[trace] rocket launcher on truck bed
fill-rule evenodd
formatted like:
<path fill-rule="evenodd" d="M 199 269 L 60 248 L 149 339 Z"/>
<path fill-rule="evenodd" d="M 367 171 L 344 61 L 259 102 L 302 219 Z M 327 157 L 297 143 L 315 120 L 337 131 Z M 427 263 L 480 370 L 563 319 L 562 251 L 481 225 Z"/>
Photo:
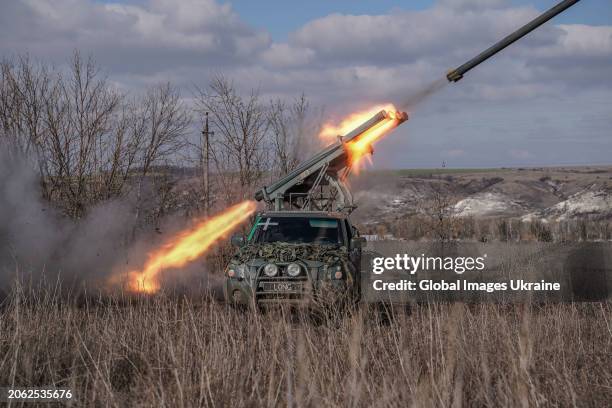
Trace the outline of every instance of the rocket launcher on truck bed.
<path fill-rule="evenodd" d="M 394 127 L 408 119 L 407 113 L 380 111 L 370 119 L 344 136 L 339 136 L 337 141 L 301 164 L 282 178 L 258 191 L 254 198 L 259 201 L 264 200 L 274 211 L 291 210 L 345 211 L 350 213 L 354 208 L 351 194 L 344 182 L 353 164 L 353 160 L 363 153 L 364 148 L 371 151 L 372 133 L 376 128 L 392 121 L 396 122 Z M 488 59 L 578 2 L 580 0 L 564 0 L 462 65 L 448 72 L 446 78 L 451 82 L 456 82 L 463 78 L 464 74 Z"/>
<path fill-rule="evenodd" d="M 293 170 L 275 182 L 256 192 L 255 197 L 257 201 L 264 200 L 270 208 L 276 211 L 291 210 L 341 211 L 350 213 L 354 208 L 351 194 L 344 182 L 351 169 L 353 156 L 351 152 L 351 146 L 368 140 L 368 135 L 381 126 L 394 122 L 394 127 L 407 120 L 409 116 L 404 112 L 389 112 L 382 110 L 371 118 L 344 136 L 339 136 L 337 141 L 309 159 L 301 163 Z M 371 153 L 371 146 L 368 145 Z"/>

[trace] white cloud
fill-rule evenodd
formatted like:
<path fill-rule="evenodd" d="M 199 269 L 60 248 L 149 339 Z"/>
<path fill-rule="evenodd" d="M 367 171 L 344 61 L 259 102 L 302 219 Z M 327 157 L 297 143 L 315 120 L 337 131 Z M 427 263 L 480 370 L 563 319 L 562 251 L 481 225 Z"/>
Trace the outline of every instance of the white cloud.
<path fill-rule="evenodd" d="M 479 50 L 504 36 L 538 14 L 533 8 L 519 8 L 495 10 L 479 10 L 467 13 L 444 7 L 437 7 L 417 12 L 400 12 L 384 15 L 348 15 L 334 14 L 310 22 L 292 34 L 290 45 L 312 49 L 323 59 L 350 61 L 366 61 L 382 65 L 399 61 L 404 62 L 414 62 L 421 58 L 450 59 L 467 51 L 473 52 Z M 547 41 L 541 33 L 538 38 L 542 41 Z"/>
<path fill-rule="evenodd" d="M 495 8 L 499 8 L 508 5 L 508 0 L 439 0 L 439 4 L 446 7 L 455 9 L 464 10 L 474 9 Z"/>
<path fill-rule="evenodd" d="M 284 43 L 276 43 L 271 45 L 269 49 L 265 50 L 262 54 L 262 58 L 265 63 L 273 67 L 283 68 L 288 67 L 297 67 L 304 66 L 311 62 L 314 56 L 314 52 L 310 49 L 306 48 L 292 47 Z"/>
<path fill-rule="evenodd" d="M 227 4 L 221 5 L 214 0 L 152 0 L 136 4 L 125 4 L 119 3 L 101 4 L 88 0 L 12 0 L 0 15 L 0 51 L 13 53 L 28 52 L 41 58 L 53 58 L 59 55 L 67 56 L 75 47 L 94 55 L 115 72 L 127 72 L 144 71 L 152 73 L 170 66 L 201 65 L 213 61 L 217 66 L 251 59 L 270 46 L 271 40 L 268 33 L 252 28 L 242 21 Z"/>
<path fill-rule="evenodd" d="M 562 32 L 557 38 L 555 43 L 549 46 L 545 47 L 536 48 L 533 54 L 548 57 L 612 57 L 612 26 L 591 26 L 580 24 L 569 25 L 565 24 L 557 26 Z"/>
<path fill-rule="evenodd" d="M 151 0 L 135 3 L 96 3 L 91 0 L 19 0 L 9 2 L 0 16 L 0 50 L 5 54 L 23 52 L 45 59 L 66 58 L 75 47 L 91 54 L 116 77 L 160 78 L 166 75 L 187 83 L 201 80 L 204 74 L 220 70 L 250 78 L 265 92 L 269 86 L 277 92 L 296 93 L 303 91 L 321 95 L 321 100 L 333 97 L 332 104 L 343 98 L 354 99 L 354 95 L 366 95 L 365 99 L 396 98 L 441 75 L 537 15 L 538 11 L 530 7 L 509 7 L 504 0 L 442 0 L 430 9 L 407 12 L 400 11 L 382 15 L 330 15 L 309 22 L 292 33 L 287 43 L 272 42 L 268 33 L 249 26 L 233 10 L 229 4 L 220 4 L 214 0 Z M 612 26 L 557 25 L 549 23 L 469 74 L 471 84 L 462 88 L 460 97 L 499 100 L 554 93 L 558 87 L 553 78 L 580 83 L 581 89 L 589 80 L 596 87 L 609 68 L 612 51 Z M 184 72 L 192 72 L 194 77 L 185 77 Z"/>

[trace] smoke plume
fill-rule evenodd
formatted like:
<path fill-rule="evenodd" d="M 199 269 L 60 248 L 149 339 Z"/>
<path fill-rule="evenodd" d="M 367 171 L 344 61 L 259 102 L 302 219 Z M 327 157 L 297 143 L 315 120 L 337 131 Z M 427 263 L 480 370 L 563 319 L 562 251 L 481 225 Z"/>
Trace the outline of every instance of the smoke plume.
<path fill-rule="evenodd" d="M 6 287 L 14 277 L 54 280 L 60 277 L 63 283 L 70 285 L 86 282 L 92 283 L 103 277 L 121 254 L 130 224 L 130 211 L 127 205 L 119 201 L 111 201 L 95 207 L 82 219 L 77 222 L 66 218 L 40 198 L 39 177 L 33 169 L 32 162 L 22 156 L 3 149 L 0 153 L 0 287 Z"/>
<path fill-rule="evenodd" d="M 104 202 L 91 208 L 83 218 L 75 221 L 63 215 L 40 196 L 40 179 L 31 160 L 0 145 L 0 246 L 0 292 L 7 290 L 15 279 L 37 283 L 44 280 L 53 284 L 60 282 L 63 289 L 70 290 L 87 288 L 88 290 L 109 289 L 108 282 L 110 277 L 142 265 L 146 259 L 147 253 L 165 238 L 165 233 L 171 233 L 183 227 L 190 220 L 169 217 L 161 227 L 162 233 L 142 231 L 137 240 L 133 240 L 135 220 L 133 199 L 118 199 Z M 180 271 L 168 271 L 167 277 L 175 284 L 168 287 L 193 286 L 193 276 L 206 277 L 202 284 L 207 287 L 210 283 L 202 265 L 192 265 Z"/>
<path fill-rule="evenodd" d="M 415 110 L 416 106 L 427 100 L 431 96 L 439 91 L 444 88 L 448 81 L 446 78 L 441 78 L 430 83 L 425 86 L 416 92 L 411 94 L 401 102 L 399 108 L 410 112 Z"/>

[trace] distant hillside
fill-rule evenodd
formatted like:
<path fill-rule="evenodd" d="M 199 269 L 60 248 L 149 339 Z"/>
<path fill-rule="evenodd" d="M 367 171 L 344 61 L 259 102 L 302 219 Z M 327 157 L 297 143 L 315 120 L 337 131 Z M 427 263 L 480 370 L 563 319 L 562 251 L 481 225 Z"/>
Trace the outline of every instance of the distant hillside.
<path fill-rule="evenodd" d="M 461 217 L 519 217 L 526 219 L 564 220 L 573 218 L 612 219 L 612 166 L 584 167 L 471 169 L 435 169 L 399 170 L 363 173 L 351 179 L 351 185 L 358 207 L 354 216 L 364 223 L 379 218 L 394 217 L 420 213 L 437 197 L 442 196 L 449 202 L 455 215 Z"/>

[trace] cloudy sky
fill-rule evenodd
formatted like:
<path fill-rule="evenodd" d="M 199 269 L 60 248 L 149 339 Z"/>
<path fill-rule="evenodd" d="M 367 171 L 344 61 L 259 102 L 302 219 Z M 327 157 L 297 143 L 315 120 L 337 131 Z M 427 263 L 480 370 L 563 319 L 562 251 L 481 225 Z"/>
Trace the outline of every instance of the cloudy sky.
<path fill-rule="evenodd" d="M 308 1 L 264 0 L 0 0 L 0 55 L 8 56 L 26 52 L 35 58 L 60 64 L 65 62 L 75 48 L 94 56 L 112 81 L 122 88 L 138 90 L 149 84 L 171 81 L 182 88 L 187 98 L 193 84 L 205 85 L 210 74 L 222 71 L 244 89 L 257 87 L 265 97 L 294 98 L 303 91 L 315 105 L 323 107 L 330 118 L 377 103 L 400 103 L 431 82 L 555 4 L 558 0 L 312 0 Z M 612 2 L 608 0 L 584 0 L 469 74 L 461 82 L 447 86 L 425 102 L 412 108 L 412 119 L 375 147 L 374 166 L 380 168 L 405 167 L 438 167 L 443 160 L 451 167 L 476 167 L 544 165 L 612 164 Z"/>

